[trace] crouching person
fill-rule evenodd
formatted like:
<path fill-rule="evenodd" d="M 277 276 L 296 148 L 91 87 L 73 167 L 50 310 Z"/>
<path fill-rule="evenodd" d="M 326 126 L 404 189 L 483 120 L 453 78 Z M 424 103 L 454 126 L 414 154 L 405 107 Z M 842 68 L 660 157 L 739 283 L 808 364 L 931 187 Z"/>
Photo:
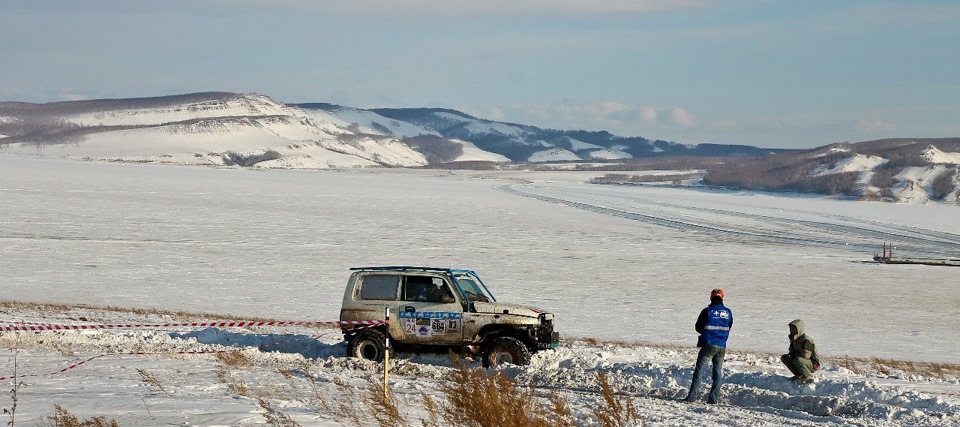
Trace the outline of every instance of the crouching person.
<path fill-rule="evenodd" d="M 820 369 L 820 362 L 813 339 L 806 335 L 804 329 L 804 322 L 798 319 L 789 323 L 790 336 L 789 334 L 790 343 L 788 353 L 781 356 L 781 360 L 794 376 L 790 380 L 799 380 L 803 384 L 808 383 L 813 381 L 813 373 Z"/>

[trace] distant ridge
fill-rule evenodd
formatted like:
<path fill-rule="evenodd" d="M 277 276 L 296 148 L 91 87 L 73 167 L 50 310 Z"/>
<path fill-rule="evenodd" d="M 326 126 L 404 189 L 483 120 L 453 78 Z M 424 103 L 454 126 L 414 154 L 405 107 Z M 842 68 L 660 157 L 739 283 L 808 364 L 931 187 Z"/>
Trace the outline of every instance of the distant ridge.
<path fill-rule="evenodd" d="M 603 130 L 561 130 L 479 118 L 448 108 L 385 108 L 363 109 L 329 103 L 283 104 L 263 95 L 226 92 L 200 92 L 167 96 L 44 103 L 0 102 L 0 153 L 38 155 L 112 161 L 292 169 L 320 169 L 366 167 L 456 167 L 491 168 L 509 162 L 538 163 L 588 163 L 577 168 L 603 170 L 677 169 L 697 171 L 704 184 L 740 189 L 816 193 L 871 200 L 958 203 L 958 165 L 960 161 L 960 138 L 893 138 L 853 143 L 832 144 L 810 150 L 769 149 L 744 145 L 686 144 L 637 136 L 619 136 Z M 625 175 L 603 181 L 642 181 L 646 179 Z"/>
<path fill-rule="evenodd" d="M 0 102 L 0 116 L 13 115 L 19 110 L 26 110 L 37 113 L 54 114 L 63 114 L 63 112 L 76 113 L 98 111 L 105 111 L 120 108 L 149 108 L 209 101 L 221 101 L 239 97 L 243 95 L 227 92 L 200 92 L 187 94 L 152 97 L 66 101 L 39 104 L 15 102 Z"/>

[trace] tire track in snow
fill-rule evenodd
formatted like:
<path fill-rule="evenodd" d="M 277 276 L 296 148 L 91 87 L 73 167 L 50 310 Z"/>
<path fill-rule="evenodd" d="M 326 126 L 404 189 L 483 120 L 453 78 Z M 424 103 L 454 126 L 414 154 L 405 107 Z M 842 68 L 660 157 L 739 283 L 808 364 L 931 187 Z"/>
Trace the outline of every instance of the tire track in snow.
<path fill-rule="evenodd" d="M 759 214 L 753 214 L 710 208 L 701 208 L 657 202 L 658 205 L 691 213 L 706 213 L 716 217 L 733 217 L 737 219 L 749 219 L 786 226 L 788 230 L 777 230 L 767 227 L 755 226 L 752 230 L 735 228 L 736 221 L 724 222 L 722 218 L 713 218 L 698 220 L 683 219 L 677 214 L 639 212 L 634 209 L 612 207 L 542 194 L 535 192 L 536 187 L 529 185 L 505 184 L 495 187 L 507 193 L 584 210 L 661 226 L 683 231 L 702 232 L 720 236 L 741 238 L 759 242 L 780 243 L 850 249 L 869 253 L 879 251 L 878 242 L 891 241 L 897 242 L 897 252 L 929 256 L 942 257 L 946 253 L 960 253 L 960 236 L 914 227 L 875 229 L 859 224 L 852 225 L 821 221 L 783 218 Z M 827 234 L 822 237 L 816 234 Z M 854 220 L 848 217 L 846 221 Z"/>

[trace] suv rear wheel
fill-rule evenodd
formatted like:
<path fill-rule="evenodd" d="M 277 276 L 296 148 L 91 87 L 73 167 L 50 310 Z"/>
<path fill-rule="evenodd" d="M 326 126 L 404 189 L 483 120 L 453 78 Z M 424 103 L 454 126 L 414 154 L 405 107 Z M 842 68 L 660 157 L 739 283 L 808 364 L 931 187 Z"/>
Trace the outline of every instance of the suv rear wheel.
<path fill-rule="evenodd" d="M 525 365 L 530 363 L 531 355 L 528 348 L 519 340 L 513 337 L 500 337 L 493 340 L 487 347 L 483 355 L 483 367 L 490 367 L 498 366 L 505 363 L 509 363 L 517 365 Z"/>
<path fill-rule="evenodd" d="M 378 330 L 368 329 L 358 333 L 357 335 L 348 341 L 347 352 L 347 356 L 378 362 L 382 362 L 384 357 L 385 349 L 385 337 L 384 333 Z"/>

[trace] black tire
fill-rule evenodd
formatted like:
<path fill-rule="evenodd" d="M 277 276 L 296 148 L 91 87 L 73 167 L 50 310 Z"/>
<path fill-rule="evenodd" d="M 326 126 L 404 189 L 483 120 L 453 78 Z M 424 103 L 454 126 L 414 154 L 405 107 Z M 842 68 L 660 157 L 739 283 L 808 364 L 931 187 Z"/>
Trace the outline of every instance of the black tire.
<path fill-rule="evenodd" d="M 531 358 L 531 354 L 528 348 L 519 340 L 513 337 L 500 337 L 493 340 L 486 348 L 482 356 L 483 367 L 494 367 L 506 363 L 510 363 L 516 365 L 526 365 L 530 363 Z"/>
<path fill-rule="evenodd" d="M 360 332 L 348 341 L 347 346 L 347 356 L 378 362 L 383 362 L 385 351 L 385 337 L 384 333 L 378 330 L 368 329 Z"/>

